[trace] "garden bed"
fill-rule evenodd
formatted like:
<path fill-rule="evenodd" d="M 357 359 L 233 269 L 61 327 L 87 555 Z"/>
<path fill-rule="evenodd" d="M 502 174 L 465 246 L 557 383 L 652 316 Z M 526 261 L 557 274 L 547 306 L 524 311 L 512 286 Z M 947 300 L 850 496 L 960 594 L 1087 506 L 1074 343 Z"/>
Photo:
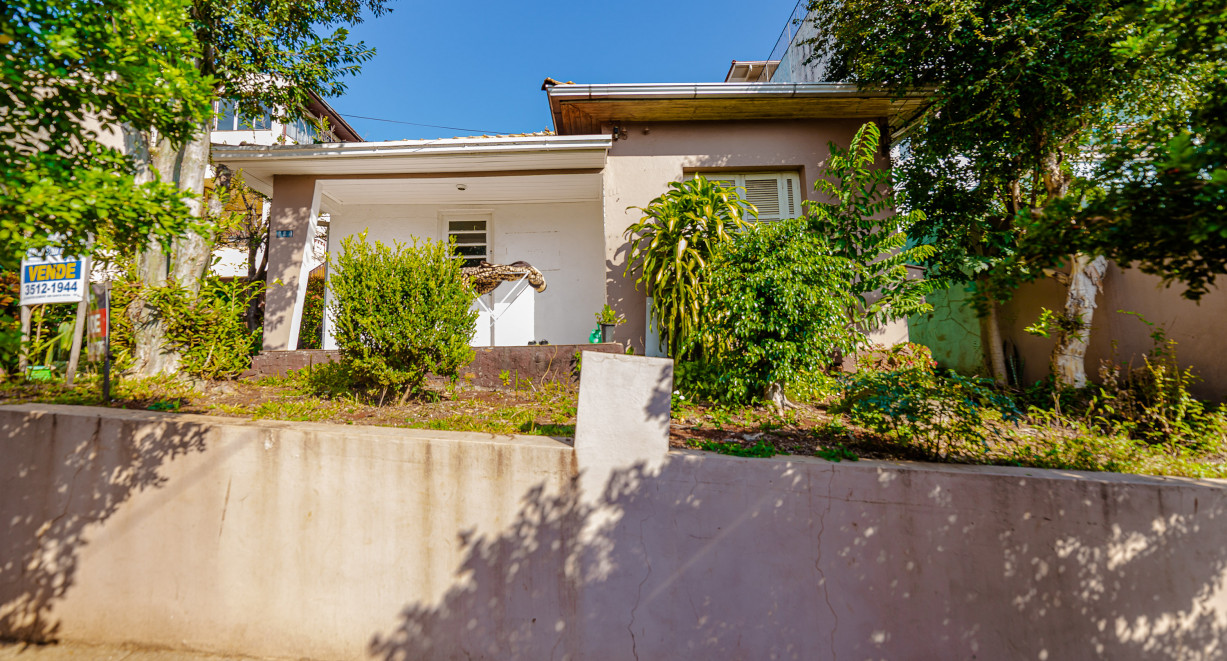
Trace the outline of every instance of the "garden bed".
<path fill-rule="evenodd" d="M 1107 435 L 1039 416 L 1017 421 L 993 420 L 985 435 L 946 443 L 939 452 L 924 443 L 907 441 L 852 423 L 849 416 L 824 402 L 802 403 L 780 414 L 769 408 L 680 404 L 675 406 L 670 435 L 671 447 L 704 450 L 748 457 L 782 455 L 816 456 L 836 462 L 862 458 L 1008 465 L 1202 477 L 1227 477 L 1227 459 L 1218 444 L 1195 450 L 1176 445 L 1153 445 L 1118 435 Z M 294 378 L 186 383 L 181 381 L 119 379 L 111 407 L 205 414 L 243 418 L 370 425 L 508 434 L 536 434 L 571 439 L 576 425 L 577 388 L 556 383 L 526 384 L 490 388 L 435 379 L 430 382 L 431 398 L 398 404 L 393 396 L 382 402 L 351 397 L 329 398 L 313 395 L 302 377 Z M 86 376 L 78 389 L 70 390 L 58 384 L 10 383 L 0 386 L 0 404 L 39 402 L 103 406 L 94 377 Z"/>

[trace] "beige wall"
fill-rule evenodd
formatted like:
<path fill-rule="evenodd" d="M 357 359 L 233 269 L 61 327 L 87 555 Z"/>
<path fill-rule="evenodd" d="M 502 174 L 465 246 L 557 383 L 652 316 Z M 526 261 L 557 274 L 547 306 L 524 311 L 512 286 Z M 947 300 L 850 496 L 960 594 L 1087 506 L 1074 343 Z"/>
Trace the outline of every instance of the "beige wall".
<path fill-rule="evenodd" d="M 795 171 L 800 173 L 803 190 L 807 199 L 812 199 L 814 182 L 829 155 L 828 142 L 833 141 L 845 148 L 863 122 L 859 120 L 799 120 L 793 121 L 657 123 L 649 124 L 621 124 L 630 137 L 614 142 L 604 174 L 606 289 L 610 304 L 626 315 L 629 322 L 616 328 L 616 339 L 643 349 L 646 315 L 644 293 L 635 290 L 634 281 L 623 276 L 629 245 L 624 236 L 625 229 L 639 220 L 642 214 L 629 206 L 643 207 L 667 190 L 668 183 L 683 180 L 688 173 L 698 171 Z"/>
<path fill-rule="evenodd" d="M 1164 289 L 1159 279 L 1134 269 L 1121 269 L 1112 263 L 1107 272 L 1094 317 L 1086 364 L 1087 374 L 1096 380 L 1101 360 L 1106 359 L 1142 368 L 1144 354 L 1151 353 L 1153 329 L 1134 316 L 1119 311 L 1135 312 L 1166 331 L 1169 338 L 1177 341 L 1176 354 L 1181 366 L 1192 366 L 1203 381 L 1192 388 L 1198 396 L 1221 401 L 1227 398 L 1227 351 L 1223 350 L 1223 325 L 1227 318 L 1227 295 L 1213 291 L 1197 303 L 1182 298 L 1183 286 L 1178 283 Z M 1046 280 L 1022 287 L 1003 311 L 1004 333 L 1016 343 L 1024 363 L 1023 376 L 1028 383 L 1048 375 L 1050 355 L 1055 340 L 1030 336 L 1022 329 L 1037 320 L 1042 306 L 1058 311 L 1064 308 L 1064 290 L 1056 281 Z"/>
<path fill-rule="evenodd" d="M 582 497 L 573 478 L 586 470 L 567 445 L 548 439 L 268 422 L 56 406 L 8 406 L 0 415 L 0 635 L 193 648 L 227 653 L 321 659 L 836 659 L 1221 659 L 1227 634 L 1227 485 L 1220 482 L 988 467 L 959 467 L 865 461 L 833 464 L 815 458 L 741 459 L 694 452 L 670 453 L 658 468 L 616 467 L 595 499 Z"/>
<path fill-rule="evenodd" d="M 594 314 L 602 308 L 604 295 L 604 275 L 600 201 L 588 202 L 499 204 L 489 205 L 346 205 L 331 216 L 329 252 L 336 254 L 342 238 L 368 230 L 368 240 L 410 242 L 414 236 L 439 240 L 445 236 L 439 215 L 446 210 L 483 209 L 491 212 L 491 262 L 503 264 L 524 260 L 542 271 L 547 280 L 546 292 L 526 291 L 522 296 L 533 296 L 534 339 L 546 339 L 553 344 L 587 344 L 590 331 L 596 326 Z M 507 291 L 504 285 L 495 294 Z"/>
<path fill-rule="evenodd" d="M 269 260 L 268 264 L 263 341 L 264 350 L 295 349 L 308 273 L 306 256 L 314 239 L 316 215 L 319 210 L 319 197 L 314 177 L 298 175 L 279 175 L 274 178 L 274 190 L 270 214 Z M 293 236 L 279 237 L 278 231 L 291 231 Z"/>

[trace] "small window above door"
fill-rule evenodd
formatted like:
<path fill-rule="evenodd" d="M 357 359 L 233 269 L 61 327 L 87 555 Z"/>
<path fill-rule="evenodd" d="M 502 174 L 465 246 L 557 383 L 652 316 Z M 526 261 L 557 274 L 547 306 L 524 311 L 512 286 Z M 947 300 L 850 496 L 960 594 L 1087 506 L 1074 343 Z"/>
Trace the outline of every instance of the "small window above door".
<path fill-rule="evenodd" d="M 444 233 L 443 240 L 455 240 L 454 257 L 464 260 L 464 266 L 475 266 L 490 258 L 490 243 L 489 239 L 490 213 L 449 213 L 443 215 Z"/>

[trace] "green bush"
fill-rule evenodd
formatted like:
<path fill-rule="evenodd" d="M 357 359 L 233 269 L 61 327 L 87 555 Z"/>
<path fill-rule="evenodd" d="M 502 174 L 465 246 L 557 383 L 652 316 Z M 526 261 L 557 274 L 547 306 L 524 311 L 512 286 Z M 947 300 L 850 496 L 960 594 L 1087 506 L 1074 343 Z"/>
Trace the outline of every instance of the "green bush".
<path fill-rule="evenodd" d="M 461 271 L 462 261 L 452 258 L 452 249 L 445 243 L 426 240 L 408 246 L 399 242 L 390 247 L 379 242 L 368 243 L 364 234 L 344 239 L 330 278 L 332 298 L 328 311 L 335 323 L 335 337 L 343 362 L 358 387 L 370 390 L 403 390 L 402 401 L 412 394 L 424 394 L 423 385 L 427 373 L 456 378 L 459 368 L 473 358 L 469 343 L 474 331 L 477 313 L 471 309 L 475 294 Z"/>
<path fill-rule="evenodd" d="M 891 371 L 862 370 L 849 377 L 844 396 L 837 409 L 848 414 L 852 421 L 902 443 L 916 447 L 932 458 L 943 459 L 959 456 L 966 459 L 982 458 L 990 449 L 986 439 L 1000 435 L 1000 428 L 993 421 L 1015 421 L 1021 418 L 1021 413 L 1011 398 L 992 389 L 990 380 L 962 376 L 954 372 L 936 373 L 924 365 Z"/>
<path fill-rule="evenodd" d="M 262 330 L 252 331 L 248 329 L 245 317 L 249 301 L 263 288 L 263 282 L 247 283 L 241 280 L 227 281 L 214 276 L 204 278 L 200 291 L 196 295 L 172 282 L 166 287 L 148 290 L 148 300 L 166 319 L 168 341 L 181 355 L 181 369 L 191 375 L 206 379 L 234 378 L 251 367 L 251 355 L 259 351 L 262 341 Z M 113 306 L 114 318 L 126 317 L 122 308 Z M 131 300 L 129 290 L 123 294 Z M 131 331 L 130 322 L 124 328 Z"/>
<path fill-rule="evenodd" d="M 322 345 L 322 327 L 325 299 L 325 279 L 321 277 L 309 278 L 305 294 L 300 326 L 298 345 L 298 349 L 320 349 Z"/>
<path fill-rule="evenodd" d="M 713 401 L 744 404 L 762 397 L 768 385 L 775 383 L 787 388 L 827 366 L 834 353 L 851 351 L 858 337 L 845 311 L 856 303 L 848 295 L 850 273 L 846 260 L 833 256 L 823 237 L 808 230 L 804 218 L 759 224 L 743 231 L 710 268 L 709 299 L 705 307 L 701 332 L 690 336 L 687 354 L 700 357 L 678 366 L 678 379 L 683 391 Z"/>

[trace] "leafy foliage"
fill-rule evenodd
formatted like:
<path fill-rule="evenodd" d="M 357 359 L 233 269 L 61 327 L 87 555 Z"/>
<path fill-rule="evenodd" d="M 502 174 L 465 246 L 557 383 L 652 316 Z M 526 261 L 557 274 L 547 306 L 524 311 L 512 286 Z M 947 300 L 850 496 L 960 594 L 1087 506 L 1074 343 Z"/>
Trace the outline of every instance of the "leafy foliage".
<path fill-rule="evenodd" d="M 955 2 L 918 4 L 907 0 L 813 0 L 809 3 L 818 32 L 813 45 L 832 78 L 853 81 L 864 88 L 884 88 L 899 96 L 924 95 L 930 103 L 907 122 L 906 140 L 899 147 L 904 162 L 897 172 L 908 203 L 926 214 L 911 230 L 913 240 L 934 240 L 938 248 L 925 263 L 937 277 L 973 282 L 979 314 L 988 317 L 982 344 L 988 348 L 995 376 L 1003 382 L 1006 378 L 995 308 L 1021 284 L 1068 263 L 1086 242 L 1022 239 L 1037 232 L 1035 224 L 1051 227 L 1044 210 L 1064 199 L 1094 153 L 1087 147 L 1108 142 L 1121 122 L 1151 116 L 1162 103 L 1165 89 L 1178 82 L 1180 70 L 1159 59 L 1122 50 L 1119 45 L 1140 32 L 1126 10 L 1132 4 L 1115 0 L 1021 0 L 1003 3 Z M 1061 337 L 1054 351 L 1061 353 L 1073 339 Z M 1069 372 L 1076 382 L 1080 363 Z"/>
<path fill-rule="evenodd" d="M 759 224 L 741 232 L 709 268 L 708 300 L 702 312 L 702 330 L 687 336 L 681 354 L 697 357 L 678 366 L 678 379 L 683 391 L 715 401 L 745 403 L 761 397 L 769 384 L 776 383 L 787 386 L 825 367 L 836 352 L 850 352 L 860 337 L 845 314 L 857 304 L 849 291 L 853 268 L 847 260 L 835 255 L 823 236 L 811 231 L 806 219 L 790 219 Z"/>
<path fill-rule="evenodd" d="M 974 456 L 987 451 L 987 438 L 998 433 L 997 427 L 990 425 L 989 420 L 1019 420 L 1021 413 L 1009 397 L 991 388 L 991 381 L 960 375 L 954 372 L 939 373 L 924 367 L 910 367 L 901 370 L 885 371 L 862 370 L 849 378 L 841 408 L 855 422 L 902 443 L 919 446 L 932 458 L 944 458 L 959 454 Z"/>
<path fill-rule="evenodd" d="M 905 342 L 888 347 L 875 346 L 858 354 L 856 361 L 857 367 L 862 370 L 878 370 L 891 371 L 915 367 L 933 370 L 937 364 L 933 357 L 930 349 L 925 346 L 909 342 Z"/>
<path fill-rule="evenodd" d="M 322 327 L 325 304 L 325 287 L 326 283 L 324 277 L 313 277 L 308 280 L 304 300 L 299 333 L 298 348 L 303 349 L 318 349 L 322 347 Z"/>
<path fill-rule="evenodd" d="M 669 191 L 653 200 L 647 207 L 633 207 L 643 212 L 644 217 L 625 231 L 631 243 L 625 274 L 638 273 L 636 284 L 652 297 L 652 314 L 654 322 L 675 358 L 682 358 L 685 352 L 702 348 L 693 341 L 699 333 L 703 306 L 708 302 L 707 283 L 713 258 L 732 241 L 732 232 L 747 228 L 746 215 L 757 218 L 757 208 L 738 197 L 736 190 L 697 176 L 691 180 L 671 183 Z"/>
<path fill-rule="evenodd" d="M 1046 215 L 1034 229 L 1034 245 L 1075 244 L 1162 277 L 1167 282 L 1178 280 L 1188 285 L 1183 295 L 1196 301 L 1211 289 L 1217 275 L 1227 272 L 1227 124 L 1227 18 L 1227 4 L 1182 0 L 1170 2 L 1136 2 L 1125 5 L 1126 19 L 1137 28 L 1113 46 L 1120 56 L 1160 61 L 1173 72 L 1171 81 L 1156 93 L 1158 107 L 1149 114 L 1135 113 L 1097 148 L 1104 155 L 1095 167 L 1092 185 L 1080 197 Z"/>
<path fill-rule="evenodd" d="M 227 281 L 210 276 L 202 284 L 198 295 L 172 281 L 165 288 L 146 288 L 146 296 L 167 321 L 167 335 L 170 345 L 179 352 L 182 369 L 189 374 L 206 379 L 234 378 L 251 367 L 251 356 L 260 350 L 262 333 L 249 331 L 245 318 L 248 302 L 263 287 L 263 283 L 247 283 L 239 280 Z"/>
<path fill-rule="evenodd" d="M 202 46 L 201 71 L 217 80 L 220 92 L 246 114 L 256 116 L 271 111 L 285 121 L 304 117 L 311 93 L 334 97 L 345 91 L 344 77 L 357 74 L 361 64 L 373 57 L 375 51 L 361 42 L 350 42 L 347 26 L 362 23 L 366 14 L 377 18 L 389 11 L 386 0 L 274 0 L 262 2 L 247 0 L 195 0 L 192 25 L 196 39 Z"/>
<path fill-rule="evenodd" d="M 768 442 L 760 440 L 748 446 L 732 441 L 697 441 L 693 446 L 698 449 L 732 456 L 760 458 L 770 458 L 778 453 L 775 447 Z"/>
<path fill-rule="evenodd" d="M 461 271 L 462 261 L 451 258 L 452 250 L 448 244 L 426 240 L 407 246 L 398 242 L 390 247 L 378 241 L 371 245 L 364 234 L 345 238 L 331 274 L 332 301 L 328 311 L 335 323 L 335 337 L 344 365 L 358 387 L 381 389 L 403 389 L 402 401 L 412 393 L 423 394 L 423 382 L 428 373 L 455 378 L 460 367 L 471 360 L 473 353 L 469 345 L 478 314 L 471 309 L 474 293 Z"/>
<path fill-rule="evenodd" d="M 210 115 L 212 79 L 193 65 L 201 51 L 187 23 L 192 3 L 187 0 L 13 0 L 0 4 L 0 111 L 5 119 L 0 124 L 0 263 L 10 266 L 29 247 L 43 246 L 54 237 L 71 253 L 83 254 L 91 238 L 99 245 L 131 246 L 180 233 L 191 224 L 190 213 L 175 188 L 155 182 L 137 184 L 135 165 L 117 149 L 97 142 L 109 133 L 113 142 L 123 126 L 154 131 L 173 140 L 183 140 Z"/>
<path fill-rule="evenodd" d="M 933 290 L 935 281 L 909 278 L 907 265 L 920 263 L 933 257 L 935 250 L 933 245 L 923 243 L 908 247 L 908 230 L 925 218 L 923 211 L 914 210 L 902 215 L 894 215 L 895 202 L 889 169 L 875 167 L 880 141 L 880 130 L 875 123 L 866 123 L 856 132 L 847 150 L 830 143 L 831 155 L 822 175 L 815 183 L 815 190 L 833 199 L 830 203 L 810 202 L 807 209 L 810 229 L 827 239 L 834 254 L 846 260 L 852 272 L 848 284 L 853 295 L 859 299 L 849 314 L 865 330 L 871 330 L 893 320 L 929 311 L 933 308 L 925 303 L 924 296 Z"/>

